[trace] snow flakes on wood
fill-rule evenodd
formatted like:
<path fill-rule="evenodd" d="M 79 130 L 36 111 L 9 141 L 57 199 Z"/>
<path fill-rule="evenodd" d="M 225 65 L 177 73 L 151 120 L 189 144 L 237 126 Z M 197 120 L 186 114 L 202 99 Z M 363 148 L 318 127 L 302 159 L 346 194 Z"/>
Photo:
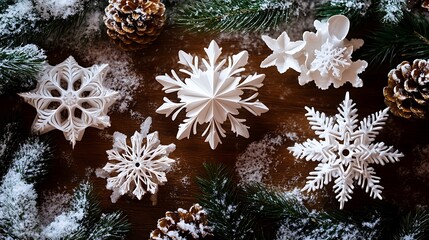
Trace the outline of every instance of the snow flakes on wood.
<path fill-rule="evenodd" d="M 199 58 L 191 55 L 183 51 L 179 51 L 179 63 L 189 68 L 191 70 L 181 69 L 179 71 L 189 76 L 182 80 L 174 70 L 171 71 L 172 77 L 167 74 L 161 76 L 157 76 L 156 80 L 163 85 L 163 90 L 167 93 L 171 93 L 176 92 L 180 102 L 176 103 L 165 97 L 164 99 L 165 103 L 157 109 L 157 113 L 165 114 L 167 117 L 174 112 L 172 119 L 174 120 L 183 109 L 186 109 L 186 118 L 180 126 L 177 135 L 177 139 L 189 138 L 191 131 L 196 135 L 197 129 L 197 124 L 209 124 L 201 136 L 207 135 L 205 142 L 209 142 L 211 148 L 214 150 L 221 141 L 220 136 L 226 137 L 226 131 L 222 128 L 222 124 L 228 119 L 231 125 L 231 130 L 238 135 L 249 138 L 248 126 L 242 124 L 247 120 L 234 117 L 239 114 L 238 108 L 244 108 L 256 116 L 258 116 L 268 111 L 267 107 L 257 99 L 258 93 L 258 89 L 263 86 L 264 74 L 254 74 L 249 76 L 243 80 L 239 73 L 244 72 L 248 59 L 248 52 L 244 51 L 222 60 L 218 62 L 222 50 L 213 40 L 208 47 L 204 49 L 209 59 L 201 59 L 205 68 L 201 69 L 199 63 Z M 241 95 L 250 91 L 254 91 L 253 95 L 245 99 L 241 99 Z M 222 69 L 222 68 L 228 60 L 228 65 Z"/>
<path fill-rule="evenodd" d="M 341 87 L 344 83 L 349 82 L 355 87 L 363 87 L 363 82 L 357 75 L 364 71 L 367 66 L 367 62 L 362 60 L 352 61 L 351 58 L 352 53 L 363 45 L 363 40 L 357 39 L 347 40 L 346 36 L 349 30 L 350 23 L 347 17 L 341 15 L 337 15 L 330 18 L 325 22 L 315 21 L 314 25 L 316 29 L 316 33 L 307 31 L 303 33 L 303 41 L 298 41 L 294 42 L 290 40 L 286 32 L 283 32 L 277 40 L 271 38 L 267 36 L 261 36 L 271 50 L 273 50 L 273 54 L 269 56 L 261 63 L 261 67 L 267 67 L 276 65 L 280 73 L 284 73 L 287 69 L 291 68 L 300 73 L 298 79 L 301 86 L 314 80 L 316 86 L 323 90 L 328 89 L 331 84 L 336 88 Z"/>
<path fill-rule="evenodd" d="M 165 145 L 161 145 L 158 136 L 158 132 L 148 133 L 151 123 L 151 118 L 147 118 L 141 126 L 140 132 L 135 132 L 131 138 L 131 146 L 127 146 L 127 136 L 119 132 L 115 132 L 113 136 L 114 140 L 113 149 L 106 151 L 109 161 L 103 168 L 104 172 L 97 171 L 97 175 L 104 178 L 103 174 L 107 174 L 107 183 L 106 188 L 114 191 L 111 197 L 112 203 L 116 202 L 119 197 L 127 193 L 136 196 L 139 200 L 148 192 L 154 194 L 151 199 L 154 206 L 156 203 L 156 194 L 158 190 L 158 185 L 163 185 L 167 180 L 165 172 L 169 171 L 174 160 L 167 156 L 176 149 L 174 144 Z"/>
<path fill-rule="evenodd" d="M 71 55 L 63 62 L 55 66 L 47 65 L 40 77 L 36 89 L 30 92 L 18 94 L 28 103 L 37 109 L 37 114 L 32 126 L 32 130 L 37 133 L 42 134 L 50 131 L 56 129 L 63 131 L 65 138 L 71 142 L 73 149 L 77 141 L 82 139 L 84 132 L 87 127 L 94 127 L 99 129 L 103 129 L 110 126 L 110 118 L 107 116 L 108 108 L 114 103 L 118 93 L 103 86 L 103 79 L 107 69 L 107 64 L 99 65 L 94 65 L 88 68 L 81 67 Z"/>
<path fill-rule="evenodd" d="M 355 180 L 371 197 L 382 199 L 381 194 L 383 187 L 379 185 L 380 177 L 376 176 L 374 168 L 369 166 L 371 164 L 378 164 L 383 165 L 390 162 L 395 163 L 404 155 L 390 146 L 386 146 L 383 142 L 373 143 L 375 139 L 388 117 L 388 108 L 371 115 L 359 122 L 358 128 L 357 111 L 354 103 L 349 97 L 349 93 L 347 92 L 344 100 L 340 105 L 338 109 L 339 113 L 332 117 L 327 117 L 325 113 L 321 113 L 313 108 L 305 107 L 307 111 L 306 115 L 312 128 L 320 139 L 309 139 L 303 143 L 297 143 L 288 149 L 294 156 L 300 159 L 304 158 L 308 161 L 318 161 L 319 163 L 315 170 L 307 177 L 308 181 L 302 190 L 313 191 L 321 188 L 335 178 L 333 189 L 340 204 L 340 209 L 343 209 L 345 203 L 350 199 L 353 192 Z"/>

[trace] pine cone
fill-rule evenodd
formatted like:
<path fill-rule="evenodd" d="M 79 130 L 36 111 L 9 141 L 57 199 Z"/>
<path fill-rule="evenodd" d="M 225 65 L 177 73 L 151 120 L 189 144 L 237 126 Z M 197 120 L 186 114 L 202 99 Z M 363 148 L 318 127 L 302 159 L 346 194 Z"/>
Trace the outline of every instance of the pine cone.
<path fill-rule="evenodd" d="M 428 9 L 429 9 L 429 0 L 424 0 L 421 5 L 421 7 Z"/>
<path fill-rule="evenodd" d="M 150 43 L 156 39 L 160 33 L 165 23 L 166 18 L 165 14 L 165 5 L 158 0 L 109 0 L 109 4 L 105 10 L 104 22 L 107 28 L 107 34 L 121 47 L 126 50 L 133 50 L 141 48 L 146 44 Z"/>
<path fill-rule="evenodd" d="M 391 70 L 388 75 L 388 86 L 383 89 L 386 104 L 394 115 L 409 118 L 413 117 L 422 119 L 427 117 L 429 110 L 429 64 L 426 60 L 416 59 L 411 66 L 409 62 L 405 61 L 398 65 L 396 69 Z"/>
<path fill-rule="evenodd" d="M 158 228 L 151 232 L 150 239 L 162 240 L 167 239 L 196 239 L 203 238 L 208 235 L 211 235 L 211 228 L 207 226 L 208 222 L 207 218 L 206 213 L 199 204 L 195 204 L 190 208 L 189 212 L 185 210 L 180 208 L 176 212 L 167 211 L 164 218 L 159 219 L 157 226 Z"/>

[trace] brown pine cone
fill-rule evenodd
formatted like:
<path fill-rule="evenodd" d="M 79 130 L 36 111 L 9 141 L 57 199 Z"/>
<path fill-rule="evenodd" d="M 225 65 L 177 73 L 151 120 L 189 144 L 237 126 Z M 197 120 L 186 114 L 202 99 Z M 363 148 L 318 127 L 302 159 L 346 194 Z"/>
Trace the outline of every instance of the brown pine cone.
<path fill-rule="evenodd" d="M 208 222 L 206 213 L 203 209 L 199 204 L 195 204 L 190 208 L 189 212 L 185 210 L 180 208 L 176 212 L 167 211 L 164 218 L 158 219 L 157 229 L 151 232 L 150 239 L 162 240 L 169 239 L 197 239 L 206 237 L 207 235 L 211 235 L 211 228 L 207 226 Z"/>
<path fill-rule="evenodd" d="M 388 75 L 388 86 L 383 89 L 383 92 L 386 104 L 394 115 L 406 118 L 417 118 L 422 119 L 427 117 L 429 110 L 429 64 L 426 60 L 416 59 L 411 66 L 409 62 L 405 61 L 398 65 L 396 69 L 391 70 Z"/>
<path fill-rule="evenodd" d="M 150 43 L 156 39 L 160 33 L 166 21 L 165 10 L 165 5 L 159 1 L 161 0 L 109 0 L 109 4 L 105 10 L 104 22 L 107 28 L 107 34 L 121 47 L 126 50 L 133 50 L 141 48 L 146 44 Z"/>

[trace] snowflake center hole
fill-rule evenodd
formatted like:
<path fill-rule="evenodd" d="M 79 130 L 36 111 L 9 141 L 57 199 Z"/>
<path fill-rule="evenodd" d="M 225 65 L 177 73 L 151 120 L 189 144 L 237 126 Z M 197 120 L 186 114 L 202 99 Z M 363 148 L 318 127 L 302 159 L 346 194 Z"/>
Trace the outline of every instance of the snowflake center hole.
<path fill-rule="evenodd" d="M 135 165 L 135 167 L 138 167 L 136 168 L 140 167 L 140 163 L 138 162 L 136 162 Z"/>
<path fill-rule="evenodd" d="M 341 152 L 342 155 L 344 156 L 348 156 L 350 154 L 350 150 L 346 149 L 343 149 Z"/>

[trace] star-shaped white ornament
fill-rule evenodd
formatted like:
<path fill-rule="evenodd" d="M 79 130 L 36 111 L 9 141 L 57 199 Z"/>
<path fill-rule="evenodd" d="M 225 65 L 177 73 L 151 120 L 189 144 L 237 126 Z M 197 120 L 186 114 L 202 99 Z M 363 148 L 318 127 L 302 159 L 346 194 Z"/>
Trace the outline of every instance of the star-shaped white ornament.
<path fill-rule="evenodd" d="M 227 59 L 221 60 L 218 64 L 218 60 L 221 54 L 221 49 L 214 40 L 205 51 L 209 60 L 201 59 L 205 68 L 201 69 L 199 63 L 199 58 L 191 55 L 183 51 L 179 51 L 179 63 L 189 68 L 191 70 L 181 69 L 179 71 L 189 76 L 183 81 L 173 69 L 171 78 L 168 74 L 157 76 L 156 80 L 164 86 L 163 89 L 166 93 L 171 93 L 176 92 L 180 102 L 176 103 L 165 97 L 164 99 L 165 103 L 156 110 L 156 112 L 168 116 L 176 111 L 172 116 L 173 121 L 182 109 L 186 109 L 186 119 L 179 126 L 179 130 L 177 134 L 177 139 L 189 138 L 191 131 L 196 134 L 197 124 L 209 124 L 202 135 L 207 135 L 205 142 L 209 142 L 211 148 L 214 150 L 221 141 L 219 135 L 225 138 L 225 131 L 221 126 L 226 120 L 230 121 L 232 131 L 244 137 L 249 137 L 248 126 L 244 125 L 245 119 L 236 118 L 235 115 L 239 114 L 238 108 L 244 108 L 253 114 L 258 116 L 263 113 L 268 111 L 268 108 L 262 103 L 256 100 L 258 88 L 262 87 L 265 75 L 261 74 L 257 74 L 251 75 L 244 79 L 238 74 L 246 70 L 242 67 L 247 64 L 248 56 L 247 51 L 243 51 Z M 255 91 L 251 96 L 243 100 L 240 96 L 246 92 Z M 228 65 L 222 69 L 222 68 L 228 60 Z"/>
<path fill-rule="evenodd" d="M 127 146 L 127 136 L 116 131 L 113 136 L 114 140 L 113 149 L 107 151 L 109 162 L 102 168 L 107 174 L 107 183 L 106 188 L 114 191 L 111 197 L 112 202 L 116 202 L 119 196 L 129 193 L 135 196 L 140 200 L 147 192 L 153 194 L 151 199 L 154 205 L 156 204 L 156 194 L 158 190 L 158 186 L 167 182 L 166 174 L 170 169 L 175 160 L 168 157 L 169 154 L 175 150 L 175 144 L 161 145 L 158 136 L 158 132 L 148 133 L 151 123 L 151 118 L 147 118 L 141 126 L 140 132 L 135 132 L 131 139 L 131 146 Z M 99 177 L 104 177 L 102 173 L 98 172 Z"/>
<path fill-rule="evenodd" d="M 381 194 L 383 187 L 379 185 L 380 177 L 376 176 L 374 168 L 369 166 L 371 164 L 378 164 L 383 165 L 390 162 L 396 162 L 404 155 L 390 146 L 386 146 L 383 142 L 373 143 L 375 139 L 388 117 L 388 108 L 371 115 L 358 123 L 357 116 L 357 111 L 354 107 L 355 105 L 349 97 L 349 93 L 347 92 L 344 100 L 340 105 L 338 109 L 339 113 L 332 117 L 327 117 L 325 113 L 321 113 L 312 108 L 304 107 L 307 111 L 306 115 L 312 128 L 320 139 L 310 139 L 305 142 L 300 144 L 297 143 L 292 147 L 287 148 L 296 157 L 300 159 L 304 158 L 308 161 L 318 161 L 319 163 L 315 170 L 307 177 L 308 181 L 302 190 L 313 191 L 321 188 L 329 183 L 334 177 L 335 181 L 333 188 L 337 198 L 340 203 L 340 209 L 343 209 L 345 203 L 350 199 L 353 192 L 355 180 L 366 192 L 370 192 L 370 197 L 382 199 Z"/>
<path fill-rule="evenodd" d="M 29 104 L 36 108 L 37 114 L 32 126 L 32 130 L 38 134 L 42 134 L 55 129 L 63 131 L 65 138 L 71 142 L 73 149 L 77 141 L 82 139 L 84 132 L 87 127 L 94 127 L 100 129 L 110 126 L 110 118 L 107 116 L 108 108 L 115 102 L 118 92 L 108 89 L 103 86 L 103 78 L 107 69 L 107 64 L 97 65 L 87 68 L 81 67 L 71 55 L 63 62 L 55 66 L 47 65 L 41 75 L 35 90 L 25 93 L 18 94 Z"/>
<path fill-rule="evenodd" d="M 297 58 L 302 55 L 301 51 L 305 46 L 305 41 L 297 41 L 295 42 L 291 41 L 287 33 L 283 32 L 276 40 L 263 34 L 262 38 L 267 45 L 273 52 L 273 53 L 266 58 L 261 64 L 260 67 L 265 68 L 272 66 L 276 66 L 279 72 L 282 73 L 286 72 L 290 68 L 291 68 L 300 73 L 300 64 Z"/>

